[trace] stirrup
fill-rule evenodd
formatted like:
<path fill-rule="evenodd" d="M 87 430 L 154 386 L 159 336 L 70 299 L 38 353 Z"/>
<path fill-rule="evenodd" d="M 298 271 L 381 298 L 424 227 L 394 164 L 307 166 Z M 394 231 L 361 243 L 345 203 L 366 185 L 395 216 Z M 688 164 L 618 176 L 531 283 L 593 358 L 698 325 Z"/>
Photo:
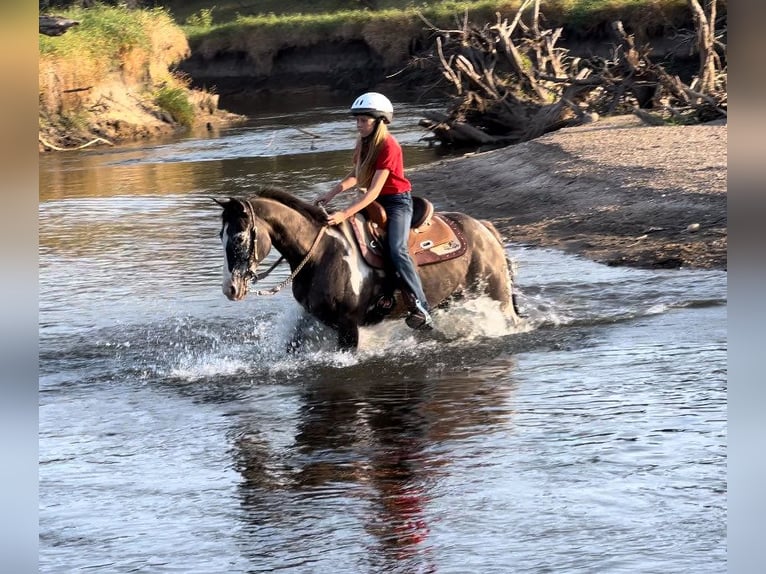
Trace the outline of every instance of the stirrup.
<path fill-rule="evenodd" d="M 433 319 L 428 311 L 419 300 L 416 299 L 405 319 L 407 326 L 416 330 L 429 330 L 433 328 Z"/>

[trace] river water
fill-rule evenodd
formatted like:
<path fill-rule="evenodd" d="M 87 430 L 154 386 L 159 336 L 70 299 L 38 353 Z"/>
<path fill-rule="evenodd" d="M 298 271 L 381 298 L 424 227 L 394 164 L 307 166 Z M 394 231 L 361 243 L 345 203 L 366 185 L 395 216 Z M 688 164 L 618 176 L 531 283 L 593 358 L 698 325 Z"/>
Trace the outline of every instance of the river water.
<path fill-rule="evenodd" d="M 220 291 L 222 252 L 218 239 L 219 209 L 209 198 L 246 194 L 262 184 L 277 184 L 312 199 L 346 171 L 355 128 L 340 106 L 305 106 L 298 112 L 286 105 L 257 111 L 246 125 L 145 144 L 41 156 L 39 223 L 40 376 L 39 411 L 39 572 L 360 573 L 721 572 L 726 569 L 726 513 L 727 279 L 725 271 L 612 269 L 572 255 L 508 244 L 508 252 L 516 264 L 520 303 L 528 324 L 518 332 L 509 332 L 486 301 L 477 301 L 435 316 L 442 338 L 420 337 L 396 322 L 364 330 L 358 354 L 338 353 L 320 345 L 295 358 L 283 352 L 297 308 L 287 289 L 274 297 L 228 302 Z M 422 106 L 400 106 L 393 130 L 403 144 L 409 166 L 437 160 L 416 126 Z M 287 275 L 281 267 L 273 276 L 274 285 Z"/>

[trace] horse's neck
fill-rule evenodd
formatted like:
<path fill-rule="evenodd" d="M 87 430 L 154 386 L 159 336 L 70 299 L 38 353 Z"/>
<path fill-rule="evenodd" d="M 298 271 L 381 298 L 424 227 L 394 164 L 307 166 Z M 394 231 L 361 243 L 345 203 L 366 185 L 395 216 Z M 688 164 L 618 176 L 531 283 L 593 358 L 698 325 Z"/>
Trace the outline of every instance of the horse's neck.
<path fill-rule="evenodd" d="M 260 210 L 259 216 L 269 225 L 272 244 L 289 262 L 302 258 L 309 250 L 321 228 L 315 221 L 289 207 L 274 201 L 269 201 L 265 209 Z"/>

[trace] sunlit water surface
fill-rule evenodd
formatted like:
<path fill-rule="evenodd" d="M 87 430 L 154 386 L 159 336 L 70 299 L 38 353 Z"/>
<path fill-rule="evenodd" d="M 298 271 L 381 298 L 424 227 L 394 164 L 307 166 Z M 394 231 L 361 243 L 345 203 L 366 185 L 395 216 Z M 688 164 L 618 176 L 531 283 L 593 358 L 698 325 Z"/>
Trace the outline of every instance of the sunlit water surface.
<path fill-rule="evenodd" d="M 346 171 L 354 127 L 339 107 L 260 115 L 246 126 L 159 143 L 40 157 L 40 572 L 402 572 L 488 573 L 529 572 L 722 572 L 726 564 L 726 273 L 702 271 L 651 271 L 608 267 L 554 251 L 507 246 L 517 265 L 519 299 L 528 322 L 520 331 L 507 328 L 489 301 L 475 301 L 436 316 L 439 336 L 417 336 L 397 322 L 364 330 L 358 354 L 339 353 L 320 343 L 297 357 L 283 352 L 298 310 L 287 289 L 273 297 L 230 303 L 220 292 L 219 208 L 209 198 L 248 193 L 261 184 L 278 184 L 311 199 Z M 423 133 L 406 127 L 397 132 L 411 165 L 435 160 L 436 153 L 419 140 Z M 400 126 L 416 126 L 419 108 L 404 106 L 397 119 Z M 287 276 L 279 267 L 273 283 Z"/>

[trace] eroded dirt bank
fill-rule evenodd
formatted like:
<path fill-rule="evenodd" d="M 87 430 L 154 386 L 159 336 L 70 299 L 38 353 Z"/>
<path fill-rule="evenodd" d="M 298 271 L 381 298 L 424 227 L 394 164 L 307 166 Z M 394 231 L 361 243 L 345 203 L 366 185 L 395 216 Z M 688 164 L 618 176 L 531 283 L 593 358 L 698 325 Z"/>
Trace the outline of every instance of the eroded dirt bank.
<path fill-rule="evenodd" d="M 128 82 L 116 76 L 91 87 L 81 106 L 88 110 L 79 114 L 80 121 L 76 123 L 64 121 L 63 117 L 52 114 L 39 126 L 38 150 L 42 152 L 78 149 L 92 144 L 101 146 L 128 143 L 141 140 L 150 141 L 188 131 L 216 131 L 223 127 L 244 122 L 247 117 L 218 108 L 218 95 L 198 90 L 183 90 L 195 114 L 190 126 L 183 125 L 170 114 L 147 100 L 146 93 L 147 89 L 144 85 Z"/>
<path fill-rule="evenodd" d="M 564 249 L 606 264 L 654 268 L 727 268 L 727 125 L 666 126 L 646 126 L 633 116 L 618 116 L 584 126 L 564 129 L 520 145 L 444 161 L 407 172 L 415 193 L 430 198 L 440 210 L 457 210 L 491 220 L 510 242 Z"/>

